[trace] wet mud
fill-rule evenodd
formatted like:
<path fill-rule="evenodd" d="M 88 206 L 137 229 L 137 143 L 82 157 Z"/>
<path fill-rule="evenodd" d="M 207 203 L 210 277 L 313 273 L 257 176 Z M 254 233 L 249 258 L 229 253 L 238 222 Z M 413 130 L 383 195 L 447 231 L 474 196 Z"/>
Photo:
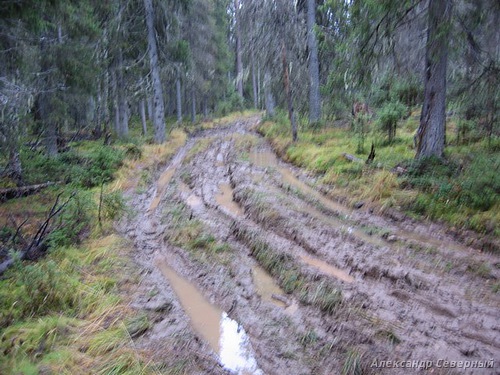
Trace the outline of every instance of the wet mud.
<path fill-rule="evenodd" d="M 498 256 L 479 252 L 451 238 L 444 227 L 414 220 L 398 222 L 363 209 L 354 210 L 324 194 L 311 177 L 279 160 L 265 141 L 252 130 L 259 117 L 240 119 L 228 127 L 199 133 L 188 141 L 146 192 L 129 192 L 130 205 L 137 213 L 120 223 L 120 230 L 135 244 L 136 262 L 145 269 L 136 305 L 150 308 L 155 325 L 137 340 L 138 347 L 150 351 L 155 360 L 165 361 L 165 368 L 183 362 L 185 374 L 338 374 L 345 373 L 382 374 L 401 374 L 401 369 L 380 368 L 372 365 L 378 361 L 482 361 L 494 360 L 497 367 L 484 369 L 432 368 L 432 374 L 500 374 L 500 298 L 497 286 L 500 272 Z M 185 156 L 200 139 L 213 138 L 211 145 L 185 161 Z M 409 368 L 404 373 L 421 373 L 421 369 Z M 168 303 L 169 309 L 156 308 Z"/>

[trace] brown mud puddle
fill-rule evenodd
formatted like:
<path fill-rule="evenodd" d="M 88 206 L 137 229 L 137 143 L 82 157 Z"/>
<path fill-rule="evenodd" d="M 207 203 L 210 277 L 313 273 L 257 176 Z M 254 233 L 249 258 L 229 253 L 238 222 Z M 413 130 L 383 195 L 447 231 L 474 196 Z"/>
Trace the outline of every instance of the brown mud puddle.
<path fill-rule="evenodd" d="M 196 287 L 170 267 L 164 259 L 157 259 L 156 263 L 164 277 L 166 278 L 179 300 L 183 308 L 189 317 L 193 328 L 203 337 L 217 355 L 220 363 L 224 368 L 234 373 L 241 375 L 261 375 L 264 373 L 258 367 L 249 338 L 243 328 L 239 323 L 232 319 L 223 311 L 209 302 Z"/>
<path fill-rule="evenodd" d="M 221 206 L 231 214 L 235 216 L 239 216 L 240 217 L 244 215 L 243 211 L 236 202 L 233 201 L 233 190 L 230 185 L 222 182 L 219 186 L 219 193 L 216 194 L 215 198 L 217 203 Z"/>
<path fill-rule="evenodd" d="M 301 255 L 300 258 L 303 262 L 315 268 L 326 275 L 334 277 L 348 283 L 352 283 L 355 279 L 346 272 L 323 261 L 319 259 L 311 257 L 307 255 Z"/>
<path fill-rule="evenodd" d="M 157 183 L 156 188 L 156 192 L 155 196 L 150 205 L 148 209 L 149 212 L 155 211 L 159 204 L 161 199 L 165 192 L 169 183 L 173 176 L 176 170 L 174 166 L 170 167 L 162 173 Z"/>
<path fill-rule="evenodd" d="M 286 308 L 287 304 L 283 300 L 275 298 L 278 296 L 284 296 L 285 292 L 279 287 L 271 276 L 261 267 L 256 265 L 252 269 L 252 276 L 256 291 L 259 296 L 264 300 L 272 303 L 282 308 Z"/>
<path fill-rule="evenodd" d="M 193 192 L 189 187 L 188 185 L 183 182 L 179 182 L 179 188 L 180 192 L 187 196 L 186 199 L 186 203 L 191 209 L 195 210 L 200 208 L 203 207 L 203 202 L 201 198 L 195 194 Z"/>
<path fill-rule="evenodd" d="M 318 201 L 323 207 L 348 217 L 353 214 L 354 210 L 330 199 L 324 195 L 296 177 L 290 169 L 280 166 L 277 157 L 272 151 L 266 150 L 257 150 L 255 149 L 250 152 L 249 159 L 255 165 L 261 167 L 273 167 L 280 173 L 282 180 L 291 186 L 296 188 L 299 192 Z M 381 238 L 370 235 L 358 228 L 347 226 L 342 220 L 334 218 L 306 204 L 304 210 L 319 219 L 325 221 L 336 227 L 346 228 L 347 232 L 355 236 L 368 243 L 378 246 L 394 246 Z M 438 239 L 432 238 L 427 235 L 407 230 L 400 228 L 396 228 L 393 232 L 396 236 L 416 241 L 427 245 L 428 246 L 438 248 L 442 246 L 448 250 L 454 250 L 469 252 L 468 248 L 460 244 Z"/>

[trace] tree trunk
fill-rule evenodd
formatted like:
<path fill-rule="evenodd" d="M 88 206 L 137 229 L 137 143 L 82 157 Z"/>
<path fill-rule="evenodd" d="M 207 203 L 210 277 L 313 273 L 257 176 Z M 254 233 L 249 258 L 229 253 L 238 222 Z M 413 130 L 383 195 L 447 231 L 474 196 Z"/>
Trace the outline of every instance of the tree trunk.
<path fill-rule="evenodd" d="M 321 117 L 321 102 L 319 86 L 319 70 L 318 47 L 317 41 L 314 29 L 315 25 L 316 7 L 316 0 L 307 0 L 307 31 L 309 55 L 309 78 L 310 82 L 309 99 L 309 123 L 312 124 L 317 123 Z"/>
<path fill-rule="evenodd" d="M 141 99 L 139 105 L 139 111 L 141 120 L 142 128 L 142 133 L 145 137 L 147 134 L 147 128 L 145 104 L 145 99 Z"/>
<path fill-rule="evenodd" d="M 240 97 L 243 99 L 243 69 L 242 58 L 241 35 L 241 31 L 239 15 L 239 0 L 234 0 L 235 11 L 236 27 L 236 81 L 237 91 Z"/>
<path fill-rule="evenodd" d="M 207 120 L 208 116 L 208 101 L 207 96 L 205 93 L 203 96 L 203 114 L 204 120 Z"/>
<path fill-rule="evenodd" d="M 194 85 L 193 85 L 191 89 L 191 122 L 194 123 L 196 122 L 196 95 Z"/>
<path fill-rule="evenodd" d="M 44 89 L 40 95 L 39 95 L 37 108 L 39 117 L 43 126 L 45 134 L 44 141 L 46 152 L 49 157 L 53 157 L 58 154 L 57 137 L 57 123 L 50 117 L 54 111 L 54 95 L 57 95 L 52 91 L 55 85 L 51 68 L 49 45 L 50 36 L 46 36 L 42 38 L 40 49 L 42 54 L 41 63 L 41 72 L 44 79 Z"/>
<path fill-rule="evenodd" d="M 128 105 L 126 96 L 123 69 L 123 54 L 121 48 L 119 48 L 118 53 L 118 58 L 116 74 L 117 88 L 118 112 L 118 123 L 117 134 L 120 139 L 124 138 L 128 136 Z"/>
<path fill-rule="evenodd" d="M 451 10 L 451 0 L 430 0 L 428 12 L 428 30 L 426 50 L 424 100 L 420 120 L 420 124 L 415 137 L 417 149 L 416 158 L 423 158 L 433 156 L 442 157 L 444 153 L 445 141 L 445 122 L 446 118 L 445 114 L 446 98 L 446 77 L 448 50 L 448 45 Z"/>
<path fill-rule="evenodd" d="M 148 118 L 151 122 L 152 121 L 154 117 L 153 108 L 153 97 L 149 95 L 148 95 L 146 100 L 147 106 L 147 112 Z"/>
<path fill-rule="evenodd" d="M 252 81 L 253 94 L 254 108 L 257 109 L 258 107 L 258 95 L 257 80 L 255 68 L 255 63 L 253 55 L 252 56 L 252 63 L 251 67 Z"/>
<path fill-rule="evenodd" d="M 153 0 L 144 0 L 145 11 L 146 15 L 146 21 L 148 32 L 148 45 L 150 61 L 150 65 L 152 76 L 153 89 L 154 97 L 153 96 L 154 114 L 153 123 L 155 132 L 154 137 L 154 141 L 157 143 L 161 143 L 165 141 L 166 134 L 163 92 L 160 76 L 160 70 L 158 58 L 156 35 L 154 27 L 154 17 Z"/>
<path fill-rule="evenodd" d="M 120 123 L 119 98 L 119 92 L 117 82 L 117 71 L 116 66 L 114 66 L 112 71 L 111 72 L 111 89 L 113 98 L 114 118 L 114 127 L 115 131 L 117 134 L 119 133 Z"/>
<path fill-rule="evenodd" d="M 176 104 L 177 122 L 180 123 L 182 122 L 182 97 L 181 84 L 180 75 L 178 72 L 176 79 Z"/>
<path fill-rule="evenodd" d="M 17 150 L 17 145 L 12 145 L 9 154 L 9 158 L 8 163 L 5 169 L 3 174 L 14 181 L 18 187 L 23 185 L 22 170 L 22 166 L 18 149 Z"/>
<path fill-rule="evenodd" d="M 267 69 L 264 75 L 264 84 L 266 115 L 271 118 L 274 117 L 275 113 L 275 104 L 271 88 L 271 76 L 268 70 Z"/>
<path fill-rule="evenodd" d="M 293 142 L 298 140 L 296 120 L 295 117 L 293 105 L 293 101 L 290 86 L 289 73 L 287 60 L 286 53 L 286 47 L 284 41 L 282 44 L 282 59 L 284 79 L 284 83 L 288 107 L 289 119 L 291 124 L 292 132 L 292 138 Z"/>

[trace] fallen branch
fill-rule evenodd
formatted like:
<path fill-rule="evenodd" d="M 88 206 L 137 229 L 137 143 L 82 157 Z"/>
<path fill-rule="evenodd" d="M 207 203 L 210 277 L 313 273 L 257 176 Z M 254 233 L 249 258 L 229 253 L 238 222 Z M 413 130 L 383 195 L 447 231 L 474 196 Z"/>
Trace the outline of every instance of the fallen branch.
<path fill-rule="evenodd" d="M 58 204 L 62 193 L 59 193 L 52 207 L 47 216 L 46 220 L 41 224 L 32 240 L 29 244 L 24 240 L 20 234 L 20 229 L 27 221 L 26 219 L 22 224 L 18 226 L 16 233 L 13 238 L 13 241 L 16 236 L 20 237 L 25 244 L 24 248 L 19 252 L 19 260 L 35 260 L 41 256 L 44 253 L 48 246 L 45 241 L 48 234 L 52 231 L 48 229 L 52 220 L 63 210 L 75 195 L 77 193 L 72 193 L 64 203 Z M 10 257 L 0 264 L 0 276 L 10 267 L 14 264 L 15 260 L 11 257 Z"/>
<path fill-rule="evenodd" d="M 343 153 L 342 156 L 349 161 L 353 162 L 364 163 L 365 163 L 365 161 L 353 155 L 347 153 Z"/>
<path fill-rule="evenodd" d="M 17 197 L 27 196 L 36 193 L 45 188 L 59 183 L 55 182 L 45 182 L 47 183 L 26 186 L 0 189 L 0 202 L 4 202 L 10 199 L 19 198 Z"/>

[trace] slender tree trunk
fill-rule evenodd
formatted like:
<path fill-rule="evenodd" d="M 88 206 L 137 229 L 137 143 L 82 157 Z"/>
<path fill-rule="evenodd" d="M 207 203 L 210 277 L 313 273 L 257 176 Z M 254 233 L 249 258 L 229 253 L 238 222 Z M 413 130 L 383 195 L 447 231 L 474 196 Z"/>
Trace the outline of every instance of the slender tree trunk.
<path fill-rule="evenodd" d="M 191 122 L 194 123 L 196 122 L 196 95 L 194 85 L 193 85 L 191 89 Z"/>
<path fill-rule="evenodd" d="M 121 48 L 119 48 L 118 53 L 117 71 L 116 75 L 117 87 L 118 113 L 118 123 L 117 134 L 119 138 L 124 138 L 128 136 L 128 105 L 126 96 L 123 69 L 123 54 Z"/>
<path fill-rule="evenodd" d="M 314 31 L 316 11 L 316 0 L 307 0 L 307 31 L 309 55 L 309 78 L 310 82 L 309 99 L 309 123 L 312 124 L 317 123 L 321 118 L 321 100 L 319 86 L 319 70 L 318 47 L 316 36 Z"/>
<path fill-rule="evenodd" d="M 144 0 L 145 11 L 146 15 L 146 21 L 148 32 L 148 42 L 150 62 L 150 66 L 152 75 L 154 99 L 153 98 L 154 108 L 154 116 L 153 120 L 154 130 L 154 139 L 156 143 L 161 143 L 165 141 L 166 134 L 165 123 L 165 114 L 164 107 L 163 90 L 160 77 L 160 71 L 155 30 L 154 27 L 154 17 L 153 0 Z"/>
<path fill-rule="evenodd" d="M 116 65 L 112 68 L 111 75 L 111 89 L 113 100 L 112 106 L 114 109 L 114 128 L 116 133 L 119 133 L 120 121 L 119 101 L 119 97 L 117 83 L 117 78 Z"/>
<path fill-rule="evenodd" d="M 146 112 L 145 107 L 146 107 L 145 103 L 145 99 L 141 99 L 139 103 L 139 111 L 141 120 L 142 128 L 142 133 L 145 137 L 147 134 L 147 129 Z"/>
<path fill-rule="evenodd" d="M 243 68 L 242 58 L 241 35 L 241 31 L 239 15 L 239 10 L 240 6 L 239 0 L 234 0 L 235 11 L 236 25 L 236 81 L 237 91 L 240 97 L 243 99 Z"/>
<path fill-rule="evenodd" d="M 182 95 L 181 84 L 180 75 L 178 72 L 176 79 L 176 106 L 177 118 L 177 122 L 180 123 L 182 122 Z"/>
<path fill-rule="evenodd" d="M 205 121 L 208 117 L 208 101 L 207 96 L 205 93 L 203 96 L 203 115 Z"/>
<path fill-rule="evenodd" d="M 294 112 L 292 94 L 291 94 L 289 74 L 287 59 L 286 54 L 286 49 L 284 41 L 282 47 L 282 59 L 284 79 L 284 83 L 287 101 L 288 108 L 289 118 L 291 124 L 292 132 L 292 138 L 293 142 L 298 140 L 297 130 L 297 126 Z"/>
<path fill-rule="evenodd" d="M 257 70 L 257 98 L 258 108 L 260 109 L 262 108 L 261 93 L 261 70 L 260 65 L 259 63 Z"/>
<path fill-rule="evenodd" d="M 55 84 L 52 71 L 50 73 L 51 67 L 49 45 L 50 36 L 45 36 L 41 42 L 41 71 L 44 78 L 44 91 L 39 95 L 38 102 L 38 113 L 44 129 L 45 134 L 44 141 L 46 152 L 49 157 L 53 157 L 58 154 L 57 137 L 57 123 L 50 117 L 54 110 L 54 96 L 57 94 L 53 91 Z"/>
<path fill-rule="evenodd" d="M 147 105 L 147 109 L 148 119 L 152 121 L 154 117 L 153 108 L 153 98 L 148 92 L 146 101 Z"/>
<path fill-rule="evenodd" d="M 257 79 L 256 74 L 255 63 L 253 55 L 252 54 L 251 70 L 252 78 L 253 98 L 254 104 L 254 108 L 257 109 L 258 107 L 258 98 Z"/>
<path fill-rule="evenodd" d="M 12 145 L 9 154 L 9 158 L 8 163 L 5 169 L 4 174 L 5 176 L 11 178 L 15 182 L 18 187 L 23 185 L 22 170 L 22 166 L 19 152 L 16 145 Z"/>
<path fill-rule="evenodd" d="M 271 118 L 274 117 L 275 113 L 275 104 L 274 99 L 272 94 L 271 83 L 271 75 L 270 73 L 267 69 L 264 75 L 264 84 L 266 115 Z"/>
<path fill-rule="evenodd" d="M 417 149 L 416 158 L 423 158 L 433 156 L 442 157 L 444 153 L 445 141 L 445 122 L 446 118 L 445 114 L 446 98 L 446 77 L 448 50 L 448 45 L 451 10 L 451 0 L 430 0 L 428 14 L 428 31 L 426 48 L 424 100 L 420 120 L 420 124 L 415 137 Z"/>

